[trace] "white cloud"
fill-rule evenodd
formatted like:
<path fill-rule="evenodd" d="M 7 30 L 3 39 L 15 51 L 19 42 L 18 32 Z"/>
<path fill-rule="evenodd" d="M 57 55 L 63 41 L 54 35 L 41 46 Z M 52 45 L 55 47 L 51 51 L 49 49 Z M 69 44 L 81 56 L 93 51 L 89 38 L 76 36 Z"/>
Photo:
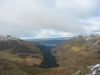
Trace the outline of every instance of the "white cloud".
<path fill-rule="evenodd" d="M 58 38 L 63 37 L 71 37 L 75 35 L 75 34 L 61 31 L 56 31 L 52 29 L 40 29 L 42 30 L 34 31 L 34 35 L 33 33 L 34 37 L 25 37 L 23 38 L 22 36 L 22 39 L 37 38 L 55 38 L 60 37 Z"/>
<path fill-rule="evenodd" d="M 96 17 L 87 18 L 84 22 L 83 20 L 84 26 L 85 30 L 86 28 L 87 33 L 97 32 L 95 31 L 99 32 L 98 31 L 100 32 L 100 16 Z"/>
<path fill-rule="evenodd" d="M 43 38 L 47 37 L 45 38 L 50 37 L 64 37 L 68 36 L 69 37 L 73 36 L 73 34 L 65 32 L 60 31 L 56 31 L 52 29 L 53 30 L 48 29 L 44 30 L 46 29 L 41 29 L 43 30 L 35 31 L 36 39 L 37 37 L 39 38 Z"/>
<path fill-rule="evenodd" d="M 86 22 L 88 21 L 83 19 L 86 18 L 88 18 L 87 19 L 95 14 L 97 11 L 100 3 L 99 0 L 1 0 L 0 7 L 0 33 L 6 34 L 10 34 L 18 36 L 33 36 L 33 32 L 40 29 L 54 29 L 57 31 L 50 33 L 47 32 L 49 31 L 45 31 L 41 30 L 42 32 L 35 36 L 46 37 L 47 34 L 52 35 L 50 36 L 55 35 L 59 33 L 61 36 L 66 35 L 67 37 L 66 33 L 82 33 L 87 32 L 90 27 L 92 29 L 89 31 L 93 31 L 96 28 L 98 28 L 98 25 L 95 26 L 95 24 L 93 25 L 88 25 L 90 26 L 86 25 L 90 23 Z M 82 18 L 85 22 L 81 22 Z M 84 27 L 84 23 L 87 23 L 85 25 Z M 39 32 L 38 30 L 37 32 Z"/>

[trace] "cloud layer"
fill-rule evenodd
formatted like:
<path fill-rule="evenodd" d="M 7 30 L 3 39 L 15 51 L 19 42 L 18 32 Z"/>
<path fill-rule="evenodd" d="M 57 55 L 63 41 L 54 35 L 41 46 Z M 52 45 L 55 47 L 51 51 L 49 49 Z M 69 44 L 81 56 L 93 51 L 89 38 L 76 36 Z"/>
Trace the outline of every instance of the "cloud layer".
<path fill-rule="evenodd" d="M 39 30 L 45 31 L 45 29 L 47 30 L 51 30 L 53 29 L 58 34 L 59 32 L 62 33 L 66 32 L 66 37 L 68 32 L 70 34 L 75 34 L 90 33 L 94 31 L 99 31 L 100 29 L 99 20 L 100 22 L 99 11 L 99 4 L 100 4 L 99 0 L 1 0 L 0 3 L 0 33 L 3 34 L 12 34 L 12 35 L 21 37 L 25 36 L 39 36 L 39 34 L 43 35 L 45 37 L 43 33 L 40 31 Z M 36 30 L 38 32 L 37 35 L 35 35 Z M 46 31 L 47 33 L 45 34 L 50 34 Z M 59 35 L 63 36 L 62 34 Z M 54 33 L 53 31 L 52 35 Z"/>

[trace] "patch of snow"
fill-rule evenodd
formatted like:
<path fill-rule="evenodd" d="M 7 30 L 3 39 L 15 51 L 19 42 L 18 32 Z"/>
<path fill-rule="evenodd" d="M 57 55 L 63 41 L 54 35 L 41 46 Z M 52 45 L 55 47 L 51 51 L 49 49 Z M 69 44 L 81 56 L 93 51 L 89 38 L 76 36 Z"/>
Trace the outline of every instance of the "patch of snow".
<path fill-rule="evenodd" d="M 81 72 L 82 71 L 78 71 L 73 75 L 79 75 Z"/>
<path fill-rule="evenodd" d="M 91 66 L 89 67 L 91 71 L 90 74 L 86 74 L 89 75 L 97 75 L 97 72 L 100 71 L 100 64 L 95 64 L 97 65 Z"/>
<path fill-rule="evenodd" d="M 96 64 L 94 67 L 93 65 L 91 69 L 93 72 L 94 69 L 100 67 L 100 64 Z"/>
<path fill-rule="evenodd" d="M 16 38 L 14 38 L 9 35 L 0 35 L 0 41 L 4 41 L 11 40 L 16 40 Z"/>

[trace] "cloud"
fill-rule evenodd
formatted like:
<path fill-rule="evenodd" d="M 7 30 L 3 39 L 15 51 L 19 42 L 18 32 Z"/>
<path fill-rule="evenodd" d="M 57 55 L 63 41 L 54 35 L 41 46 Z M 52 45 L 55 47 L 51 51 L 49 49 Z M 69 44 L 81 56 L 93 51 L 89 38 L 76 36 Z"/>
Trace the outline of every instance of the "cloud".
<path fill-rule="evenodd" d="M 47 38 L 52 37 L 64 37 L 68 36 L 69 37 L 73 36 L 73 34 L 65 32 L 57 31 L 56 31 L 52 29 L 41 29 L 43 30 L 36 31 L 34 32 L 36 36 L 35 38 L 39 37 L 40 38 L 44 38 L 47 37 L 45 38 L 49 37 Z"/>
<path fill-rule="evenodd" d="M 57 31 L 52 29 L 42 29 L 40 30 L 36 31 L 38 30 L 34 31 L 34 33 L 32 37 L 22 37 L 22 39 L 30 39 L 35 38 L 33 39 L 38 38 L 54 38 L 67 37 L 71 37 L 75 35 L 75 34 L 61 31 Z"/>
<path fill-rule="evenodd" d="M 100 34 L 100 16 L 96 16 L 98 17 L 87 18 L 84 22 L 83 20 L 84 26 L 85 30 L 86 28 L 87 33 L 99 32 Z"/>
<path fill-rule="evenodd" d="M 1 0 L 0 5 L 0 33 L 7 34 L 11 34 L 15 36 L 37 36 L 32 34 L 35 34 L 35 31 L 39 32 L 39 30 L 46 29 L 53 29 L 57 32 L 59 33 L 59 32 L 63 33 L 65 32 L 71 34 L 69 33 L 73 33 L 75 34 L 87 32 L 89 28 L 93 28 L 91 30 L 92 32 L 94 27 L 95 28 L 97 27 L 98 29 L 98 24 L 97 26 L 89 25 L 88 27 L 88 23 L 89 24 L 87 19 L 91 20 L 91 18 L 95 16 L 98 11 L 100 2 L 98 1 L 100 0 Z M 46 32 L 48 33 L 42 34 L 45 32 L 39 34 L 45 36 L 45 34 L 49 34 L 47 31 Z M 83 19 L 85 21 L 83 24 Z M 84 23 L 85 23 L 87 24 L 84 25 Z M 54 33 L 54 32 L 52 33 L 53 35 Z M 60 34 L 61 36 L 63 35 L 61 34 Z M 51 34 L 50 32 L 50 36 Z"/>

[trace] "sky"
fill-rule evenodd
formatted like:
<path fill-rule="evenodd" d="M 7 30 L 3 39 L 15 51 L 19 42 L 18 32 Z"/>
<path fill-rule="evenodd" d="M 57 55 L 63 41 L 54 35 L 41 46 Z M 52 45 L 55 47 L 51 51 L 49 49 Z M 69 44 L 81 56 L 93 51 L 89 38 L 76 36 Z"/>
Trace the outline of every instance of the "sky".
<path fill-rule="evenodd" d="M 51 37 L 67 37 L 75 35 L 82 34 L 99 33 L 100 31 L 100 0 L 0 0 L 0 34 L 7 34 L 18 37 L 24 37 L 40 38 Z"/>

